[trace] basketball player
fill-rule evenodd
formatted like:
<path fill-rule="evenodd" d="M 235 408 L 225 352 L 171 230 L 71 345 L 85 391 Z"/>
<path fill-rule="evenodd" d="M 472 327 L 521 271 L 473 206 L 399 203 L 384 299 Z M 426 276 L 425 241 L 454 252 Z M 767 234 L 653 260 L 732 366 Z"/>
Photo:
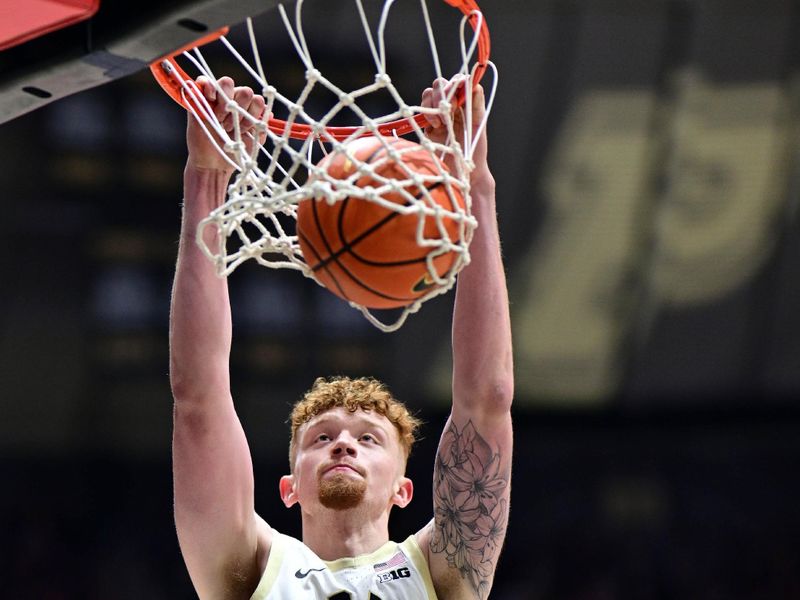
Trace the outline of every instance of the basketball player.
<path fill-rule="evenodd" d="M 294 409 L 291 418 L 290 474 L 280 479 L 279 492 L 286 507 L 299 504 L 302 521 L 302 542 L 277 532 L 254 511 L 254 474 L 249 449 L 231 397 L 228 366 L 231 343 L 231 317 L 226 280 L 216 276 L 213 266 L 193 241 L 198 222 L 223 201 L 231 171 L 190 116 L 187 133 L 188 159 L 185 171 L 185 203 L 172 301 L 170 334 L 171 384 L 175 400 L 173 450 L 175 517 L 180 546 L 194 587 L 201 599 L 299 600 L 304 599 L 356 600 L 487 599 L 505 535 L 509 506 L 512 445 L 511 403 L 513 391 L 512 354 L 508 302 L 495 213 L 494 182 L 488 166 L 485 133 L 478 144 L 471 181 L 474 213 L 480 225 L 471 244 L 472 261 L 458 276 L 452 331 L 453 357 L 452 412 L 446 424 L 434 463 L 433 519 L 400 544 L 388 540 L 388 520 L 392 507 L 405 507 L 413 497 L 413 483 L 403 475 L 417 422 L 383 385 L 372 379 L 319 379 Z M 235 86 L 229 77 L 218 81 L 227 94 L 254 115 L 262 115 L 265 102 L 248 88 Z M 200 80 L 202 91 L 221 117 L 226 111 L 209 82 Z M 438 80 L 422 97 L 425 104 L 437 103 L 447 84 Z M 473 92 L 474 123 L 479 123 L 485 107 L 481 89 Z M 443 123 L 432 118 L 426 131 L 432 138 L 444 138 Z M 230 115 L 223 124 L 233 126 Z"/>

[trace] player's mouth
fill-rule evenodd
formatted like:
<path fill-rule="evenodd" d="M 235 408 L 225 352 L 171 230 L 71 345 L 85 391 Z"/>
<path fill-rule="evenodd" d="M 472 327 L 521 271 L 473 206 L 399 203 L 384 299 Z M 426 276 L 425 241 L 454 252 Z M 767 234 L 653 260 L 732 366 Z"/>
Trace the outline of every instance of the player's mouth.
<path fill-rule="evenodd" d="M 339 463 L 332 465 L 323 470 L 323 474 L 341 472 L 345 473 L 350 472 L 355 473 L 361 475 L 361 472 L 353 466 L 345 463 Z"/>

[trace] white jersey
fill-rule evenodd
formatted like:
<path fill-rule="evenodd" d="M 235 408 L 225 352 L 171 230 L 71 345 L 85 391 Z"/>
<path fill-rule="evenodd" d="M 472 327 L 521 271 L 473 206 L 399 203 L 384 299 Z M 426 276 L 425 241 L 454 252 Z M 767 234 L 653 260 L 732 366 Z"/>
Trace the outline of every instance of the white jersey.
<path fill-rule="evenodd" d="M 273 530 L 273 541 L 265 570 L 251 600 L 437 600 L 427 562 L 414 536 L 409 536 L 403 543 L 389 542 L 371 554 L 338 559 L 334 561 L 323 561 L 301 541 Z"/>

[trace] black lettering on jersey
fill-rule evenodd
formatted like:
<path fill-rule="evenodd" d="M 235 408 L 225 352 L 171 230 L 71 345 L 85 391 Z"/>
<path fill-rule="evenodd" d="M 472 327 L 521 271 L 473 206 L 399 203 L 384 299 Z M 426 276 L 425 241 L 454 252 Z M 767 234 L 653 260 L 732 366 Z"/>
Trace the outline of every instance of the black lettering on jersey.
<path fill-rule="evenodd" d="M 407 578 L 411 576 L 409 568 L 405 567 L 401 567 L 401 568 L 394 570 L 383 572 L 378 575 L 378 582 L 383 583 L 403 578 Z"/>
<path fill-rule="evenodd" d="M 328 600 L 353 600 L 351 594 L 343 591 L 328 597 Z M 372 593 L 370 593 L 368 600 L 381 600 L 381 598 L 377 596 Z"/>

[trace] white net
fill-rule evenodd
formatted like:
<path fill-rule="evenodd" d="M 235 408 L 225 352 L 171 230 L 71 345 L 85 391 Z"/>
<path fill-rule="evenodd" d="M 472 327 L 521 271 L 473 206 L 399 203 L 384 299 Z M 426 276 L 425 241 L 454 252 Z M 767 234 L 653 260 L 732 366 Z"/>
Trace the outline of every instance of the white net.
<path fill-rule="evenodd" d="M 394 331 L 426 301 L 451 289 L 458 272 L 469 263 L 469 246 L 476 223 L 471 211 L 469 177 L 473 168 L 472 155 L 489 113 L 496 88 L 497 74 L 493 64 L 485 60 L 479 71 L 489 68 L 492 72 L 484 123 L 472 123 L 471 93 L 463 94 L 462 119 L 453 118 L 459 86 L 454 85 L 436 106 L 422 106 L 419 94 L 411 102 L 403 98 L 387 72 L 386 30 L 394 0 L 382 0 L 377 26 L 370 23 L 361 0 L 354 0 L 375 69 L 372 83 L 346 91 L 322 74 L 309 48 L 303 26 L 304 0 L 297 0 L 292 19 L 282 4 L 279 13 L 295 51 L 305 67 L 305 82 L 297 97 L 289 98 L 272 85 L 264 69 L 252 20 L 247 21 L 250 62 L 224 35 L 220 41 L 256 82 L 252 87 L 266 99 L 265 115 L 286 114 L 285 120 L 255 118 L 226 95 L 216 80 L 222 74 L 214 72 L 198 47 L 183 54 L 199 72 L 213 82 L 229 110 L 238 114 L 231 132 L 226 131 L 190 77 L 168 59 L 159 66 L 179 81 L 186 106 L 198 119 L 221 154 L 236 170 L 228 189 L 227 200 L 198 225 L 197 240 L 204 253 L 213 261 L 220 276 L 227 276 L 243 263 L 252 260 L 266 267 L 296 269 L 321 284 L 311 260 L 302 253 L 295 224 L 301 201 L 334 203 L 355 199 L 375 203 L 390 211 L 417 219 L 416 242 L 428 252 L 425 262 L 427 280 L 433 283 L 399 310 L 377 316 L 373 309 L 339 292 L 374 325 L 384 331 Z M 477 50 L 483 19 L 479 10 L 465 10 L 459 26 L 460 64 L 456 72 L 443 75 L 427 4 L 420 2 L 436 78 L 462 78 L 470 90 L 478 70 Z M 438 165 L 434 172 L 423 172 L 409 168 L 403 158 L 409 147 L 392 143 L 400 135 L 430 156 L 430 164 Z M 375 136 L 383 149 L 380 160 L 368 160 L 353 151 L 354 141 L 366 136 Z M 333 176 L 319 163 L 322 156 L 325 164 L 338 154 L 354 166 L 349 177 Z M 321 114 L 310 114 L 308 98 L 320 88 L 337 100 Z M 425 134 L 425 115 L 437 115 L 446 128 L 446 140 L 434 141 Z M 396 110 L 374 117 L 365 107 L 376 94 L 390 98 Z M 429 191 L 442 186 L 451 202 L 444 206 Z M 241 135 L 240 120 L 249 122 L 257 133 Z M 435 260 L 444 255 L 451 257 L 444 273 Z M 357 125 L 339 126 L 337 120 L 356 120 Z M 216 228 L 220 236 L 205 236 L 206 228 Z M 387 161 L 399 167 L 387 174 Z M 214 247 L 207 246 L 206 238 L 219 240 Z"/>

